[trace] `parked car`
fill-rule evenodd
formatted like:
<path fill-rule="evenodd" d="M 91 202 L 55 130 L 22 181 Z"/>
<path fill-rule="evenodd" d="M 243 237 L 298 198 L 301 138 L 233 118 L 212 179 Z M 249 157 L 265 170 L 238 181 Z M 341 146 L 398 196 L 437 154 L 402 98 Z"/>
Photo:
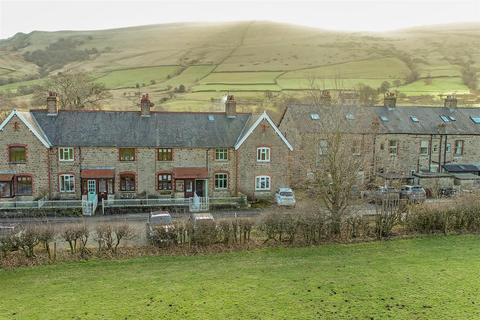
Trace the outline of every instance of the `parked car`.
<path fill-rule="evenodd" d="M 276 191 L 275 196 L 275 198 L 277 205 L 282 206 L 290 206 L 295 207 L 296 203 L 295 197 L 292 189 L 290 188 L 280 188 Z"/>
<path fill-rule="evenodd" d="M 406 199 L 412 202 L 424 202 L 426 199 L 426 192 L 422 186 L 418 185 L 405 185 L 401 187 L 400 192 L 400 198 L 402 199 Z"/>
<path fill-rule="evenodd" d="M 213 215 L 209 213 L 192 213 L 190 217 L 190 221 L 192 222 L 193 226 L 194 229 L 198 227 L 199 225 L 207 223 L 212 223 L 215 221 Z"/>
<path fill-rule="evenodd" d="M 399 192 L 398 190 L 392 187 L 382 186 L 381 186 L 376 189 L 368 193 L 367 192 L 367 197 L 368 201 L 373 203 L 374 202 L 380 201 L 384 199 L 389 195 L 394 194 L 398 194 Z"/>
<path fill-rule="evenodd" d="M 168 211 L 159 211 L 150 213 L 148 220 L 146 224 L 147 239 L 151 242 L 166 241 L 170 240 L 174 237 L 174 233 L 175 227 L 173 223 L 172 217 Z"/>

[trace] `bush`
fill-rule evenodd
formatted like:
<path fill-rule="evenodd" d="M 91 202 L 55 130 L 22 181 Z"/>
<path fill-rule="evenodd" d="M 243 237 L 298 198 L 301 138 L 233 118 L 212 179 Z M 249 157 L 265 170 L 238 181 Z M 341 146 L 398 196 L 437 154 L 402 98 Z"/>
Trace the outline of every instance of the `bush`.
<path fill-rule="evenodd" d="M 43 246 L 45 250 L 47 253 L 49 259 L 52 259 L 52 257 L 50 249 L 50 243 L 54 240 L 56 236 L 56 232 L 52 224 L 48 224 L 40 227 L 38 233 L 39 241 Z"/>
<path fill-rule="evenodd" d="M 293 243 L 298 230 L 298 224 L 299 226 L 298 218 L 292 214 L 281 212 L 275 212 L 267 214 L 263 217 L 260 223 L 260 230 L 264 233 L 266 237 L 265 242 L 272 240 L 280 242 L 285 241 L 289 243 Z"/>
<path fill-rule="evenodd" d="M 196 224 L 191 230 L 191 235 L 192 233 L 191 239 L 192 243 L 200 245 L 210 245 L 216 243 L 218 240 L 218 235 L 219 235 L 215 221 L 209 220 L 199 220 Z"/>
<path fill-rule="evenodd" d="M 98 244 L 98 248 L 99 252 L 107 250 L 113 253 L 117 253 L 118 248 L 122 241 L 134 239 L 136 236 L 135 231 L 127 222 L 122 224 L 117 224 L 113 225 L 109 224 L 101 224 L 96 227 L 96 240 Z"/>
<path fill-rule="evenodd" d="M 71 225 L 65 226 L 61 234 L 62 238 L 69 244 L 71 254 L 77 253 L 79 249 L 82 255 L 83 255 L 87 252 L 86 245 L 89 235 L 89 231 L 86 225 L 82 224 L 77 224 L 75 225 Z M 79 245 L 79 248 L 76 246 Z"/>
<path fill-rule="evenodd" d="M 24 226 L 19 233 L 14 236 L 16 242 L 16 246 L 23 252 L 26 258 L 35 258 L 34 249 L 40 242 L 39 235 L 39 229 L 34 226 Z"/>

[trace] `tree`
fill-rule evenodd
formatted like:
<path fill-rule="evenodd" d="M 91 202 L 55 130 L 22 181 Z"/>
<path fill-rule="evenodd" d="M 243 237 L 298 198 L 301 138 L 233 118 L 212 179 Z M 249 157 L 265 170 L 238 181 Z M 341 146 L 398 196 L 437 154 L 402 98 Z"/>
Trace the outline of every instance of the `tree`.
<path fill-rule="evenodd" d="M 366 168 L 368 152 L 364 146 L 369 145 L 363 141 L 370 138 L 364 129 L 368 129 L 369 120 L 364 117 L 360 107 L 341 106 L 336 100 L 331 100 L 331 105 L 321 104 L 316 105 L 320 116 L 318 127 L 322 128 L 321 132 L 312 136 L 309 145 L 313 148 L 316 159 L 309 159 L 315 161 L 305 161 L 305 163 L 315 163 L 315 168 L 309 168 L 314 174 L 314 179 L 309 183 L 311 191 L 321 200 L 322 206 L 317 208 L 319 216 L 326 212 L 330 220 L 331 232 L 335 235 L 339 235 L 341 223 L 349 212 L 353 200 L 352 193 L 355 187 L 361 189 L 364 182 L 363 175 Z M 323 102 L 317 97 L 313 97 L 313 101 Z"/>
<path fill-rule="evenodd" d="M 379 93 L 383 94 L 389 90 L 391 86 L 391 84 L 387 81 L 383 81 L 378 90 L 379 92 Z"/>
<path fill-rule="evenodd" d="M 104 84 L 95 82 L 93 78 L 85 73 L 81 72 L 76 73 L 70 72 L 64 72 L 51 77 L 35 89 L 33 101 L 38 105 L 45 105 L 45 94 L 50 91 L 58 93 L 60 101 L 60 108 L 67 110 L 75 110 L 87 108 L 95 108 L 99 106 L 99 104 L 111 98 L 111 94 L 107 90 Z"/>
<path fill-rule="evenodd" d="M 371 106 L 375 105 L 376 101 L 377 101 L 378 93 L 375 89 L 369 86 L 364 84 L 360 84 L 358 89 L 359 97 L 359 101 L 362 107 L 363 106 Z"/>

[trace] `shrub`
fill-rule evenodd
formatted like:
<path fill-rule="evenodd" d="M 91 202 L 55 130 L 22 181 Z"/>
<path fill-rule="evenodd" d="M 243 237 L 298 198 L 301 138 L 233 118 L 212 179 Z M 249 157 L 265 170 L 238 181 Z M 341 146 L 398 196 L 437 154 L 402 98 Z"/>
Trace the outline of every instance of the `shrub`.
<path fill-rule="evenodd" d="M 16 244 L 20 250 L 24 253 L 25 257 L 30 258 L 35 258 L 34 249 L 39 243 L 39 231 L 37 227 L 33 226 L 27 226 L 22 228 L 22 229 L 19 233 L 15 235 L 14 239 L 16 240 Z"/>
<path fill-rule="evenodd" d="M 54 240 L 56 236 L 56 232 L 54 228 L 51 224 L 47 224 L 40 227 L 38 233 L 39 241 L 43 246 L 50 260 L 52 257 L 50 249 L 50 243 Z"/>
<path fill-rule="evenodd" d="M 98 248 L 99 252 L 107 250 L 113 253 L 117 253 L 117 249 L 122 241 L 134 239 L 136 235 L 134 229 L 127 223 L 113 225 L 109 224 L 101 224 L 96 227 L 96 240 L 98 244 Z"/>
<path fill-rule="evenodd" d="M 286 241 L 289 243 L 293 243 L 298 230 L 298 218 L 293 215 L 293 214 L 281 212 L 274 212 L 266 215 L 262 218 L 260 225 L 260 230 L 264 233 L 266 237 L 265 242 L 272 240 L 281 242 Z"/>
<path fill-rule="evenodd" d="M 217 227 L 215 221 L 209 220 L 199 220 L 196 224 L 191 230 L 192 234 L 191 239 L 192 242 L 199 245 L 210 245 L 216 243 L 218 240 L 218 232 Z"/>
<path fill-rule="evenodd" d="M 78 252 L 77 244 L 79 244 L 82 255 L 86 252 L 86 244 L 88 240 L 89 235 L 89 231 L 86 225 L 80 224 L 74 225 L 66 225 L 61 233 L 62 238 L 69 244 L 71 254 Z"/>

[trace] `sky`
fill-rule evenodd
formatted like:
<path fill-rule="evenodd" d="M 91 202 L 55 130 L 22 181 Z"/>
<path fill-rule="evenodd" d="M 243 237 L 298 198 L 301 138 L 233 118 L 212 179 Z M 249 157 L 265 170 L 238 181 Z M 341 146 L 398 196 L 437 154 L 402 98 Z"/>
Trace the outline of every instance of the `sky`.
<path fill-rule="evenodd" d="M 213 22 L 251 20 L 267 20 L 342 31 L 371 31 L 380 32 L 422 25 L 445 24 L 467 22 L 480 22 L 480 0 L 376 0 L 372 1 L 358 0 L 319 0 L 315 1 L 253 0 L 240 1 L 236 0 L 210 1 L 195 0 L 185 1 L 160 0 L 154 1 L 115 1 L 111 0 L 97 1 L 88 0 L 82 1 L 65 0 L 61 1 L 23 0 L 0 0 L 0 39 L 9 37 L 20 31 L 26 33 L 36 30 L 50 31 L 65 30 L 91 30 L 177 22 Z"/>

